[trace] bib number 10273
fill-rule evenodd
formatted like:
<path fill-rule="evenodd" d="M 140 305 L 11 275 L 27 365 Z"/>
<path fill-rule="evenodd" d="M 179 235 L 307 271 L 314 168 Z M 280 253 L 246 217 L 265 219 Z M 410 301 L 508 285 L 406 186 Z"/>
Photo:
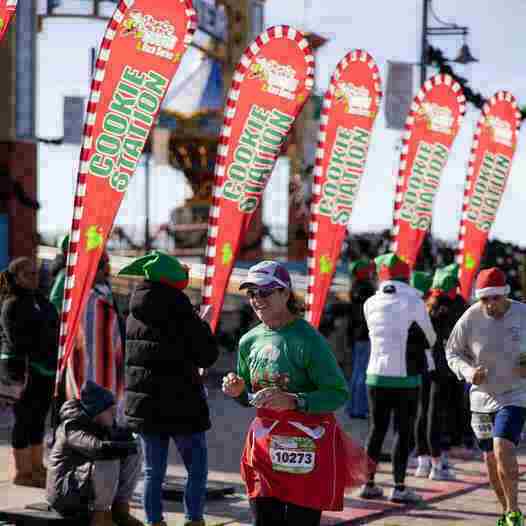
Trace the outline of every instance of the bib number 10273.
<path fill-rule="evenodd" d="M 314 468 L 316 455 L 315 450 L 315 445 L 312 440 L 298 437 L 286 437 L 272 436 L 270 446 L 270 454 L 273 470 L 298 474 L 303 474 L 311 472 Z"/>

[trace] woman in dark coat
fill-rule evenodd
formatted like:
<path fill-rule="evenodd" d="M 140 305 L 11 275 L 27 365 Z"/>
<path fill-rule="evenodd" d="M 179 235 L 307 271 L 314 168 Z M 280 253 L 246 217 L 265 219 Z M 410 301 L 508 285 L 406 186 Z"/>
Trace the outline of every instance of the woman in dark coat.
<path fill-rule="evenodd" d="M 38 292 L 38 272 L 35 262 L 28 258 L 19 258 L 12 261 L 6 270 L 0 274 L 0 300 L 2 304 L 0 318 L 0 379 L 3 386 L 19 384 L 24 387 L 21 396 L 16 395 L 13 401 L 14 424 L 11 441 L 15 470 L 13 481 L 17 485 L 45 487 L 45 469 L 42 464 L 45 421 L 52 399 L 57 361 L 59 320 L 57 312 L 51 303 Z"/>
<path fill-rule="evenodd" d="M 159 524 L 163 521 L 161 496 L 162 484 L 166 473 L 169 439 L 173 439 L 182 457 L 188 476 L 184 499 L 187 524 L 196 525 L 204 524 L 203 520 L 208 466 L 205 433 L 211 426 L 205 390 L 198 368 L 209 368 L 218 358 L 218 347 L 208 324 L 199 318 L 183 289 L 188 285 L 188 269 L 182 266 L 177 259 L 157 251 L 153 251 L 121 270 L 120 275 L 138 275 L 147 278 L 135 289 L 130 302 L 130 315 L 127 322 L 126 338 L 125 385 L 125 416 L 129 427 L 140 434 L 145 460 L 145 478 L 144 507 L 148 524 Z"/>

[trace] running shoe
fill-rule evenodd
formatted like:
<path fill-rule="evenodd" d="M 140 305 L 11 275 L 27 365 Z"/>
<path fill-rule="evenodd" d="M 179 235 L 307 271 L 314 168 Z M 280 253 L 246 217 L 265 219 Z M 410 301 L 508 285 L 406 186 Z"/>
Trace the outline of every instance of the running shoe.
<path fill-rule="evenodd" d="M 455 475 L 447 468 L 442 466 L 432 466 L 429 476 L 429 479 L 439 481 L 450 481 L 456 479 Z"/>
<path fill-rule="evenodd" d="M 524 526 L 524 518 L 522 512 L 518 511 L 514 511 L 516 512 L 510 512 L 506 514 L 505 523 L 506 526 Z"/>
<path fill-rule="evenodd" d="M 451 463 L 450 462 L 449 456 L 447 452 L 442 452 L 441 454 L 441 458 L 440 460 L 443 467 L 447 467 L 448 468 L 452 467 Z"/>
<path fill-rule="evenodd" d="M 496 526 L 506 526 L 506 516 L 505 514 L 497 520 Z"/>
<path fill-rule="evenodd" d="M 418 467 L 418 457 L 412 454 L 410 454 L 408 458 L 407 468 L 414 469 Z"/>
<path fill-rule="evenodd" d="M 398 503 L 414 504 L 422 502 L 422 497 L 413 491 L 407 488 L 403 491 L 393 488 L 390 497 L 390 501 Z"/>
<path fill-rule="evenodd" d="M 366 484 L 367 485 L 363 485 L 358 496 L 364 499 L 378 499 L 383 497 L 384 493 L 382 488 L 376 485 L 371 486 Z"/>
<path fill-rule="evenodd" d="M 419 457 L 418 466 L 415 472 L 414 476 L 418 478 L 428 478 L 430 474 L 431 470 L 431 461 L 428 459 L 423 460 Z"/>

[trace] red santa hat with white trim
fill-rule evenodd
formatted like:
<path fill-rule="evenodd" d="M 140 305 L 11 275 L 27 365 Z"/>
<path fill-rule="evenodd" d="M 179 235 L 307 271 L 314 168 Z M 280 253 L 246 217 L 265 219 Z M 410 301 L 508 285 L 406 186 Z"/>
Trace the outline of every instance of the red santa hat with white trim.
<path fill-rule="evenodd" d="M 507 296 L 510 292 L 510 287 L 506 282 L 506 277 L 503 271 L 496 267 L 481 270 L 477 277 L 475 288 L 475 295 L 476 299 L 481 299 L 490 296 Z"/>

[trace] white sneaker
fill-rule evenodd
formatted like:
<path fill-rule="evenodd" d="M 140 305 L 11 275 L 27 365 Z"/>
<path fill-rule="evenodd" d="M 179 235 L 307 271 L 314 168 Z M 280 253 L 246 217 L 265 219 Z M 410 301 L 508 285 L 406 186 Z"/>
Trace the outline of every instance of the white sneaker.
<path fill-rule="evenodd" d="M 447 452 L 443 452 L 442 451 L 440 460 L 443 467 L 444 468 L 448 469 L 453 466 L 452 465 L 450 461 L 449 456 Z"/>
<path fill-rule="evenodd" d="M 455 476 L 448 468 L 444 467 L 436 466 L 432 466 L 429 476 L 429 479 L 439 481 L 448 481 L 455 480 Z"/>
<path fill-rule="evenodd" d="M 411 469 L 414 469 L 418 467 L 418 457 L 411 455 L 410 455 L 408 459 L 407 467 Z"/>
<path fill-rule="evenodd" d="M 383 497 L 384 493 L 383 489 L 376 485 L 370 486 L 366 485 L 363 485 L 358 496 L 364 499 L 378 499 Z"/>
<path fill-rule="evenodd" d="M 419 459 L 418 466 L 415 472 L 414 476 L 418 478 L 428 478 L 430 474 L 431 468 L 431 462 L 429 461 L 423 461 Z"/>
<path fill-rule="evenodd" d="M 421 496 L 406 487 L 404 491 L 401 491 L 393 487 L 390 497 L 390 501 L 398 503 L 419 503 L 423 500 Z"/>

